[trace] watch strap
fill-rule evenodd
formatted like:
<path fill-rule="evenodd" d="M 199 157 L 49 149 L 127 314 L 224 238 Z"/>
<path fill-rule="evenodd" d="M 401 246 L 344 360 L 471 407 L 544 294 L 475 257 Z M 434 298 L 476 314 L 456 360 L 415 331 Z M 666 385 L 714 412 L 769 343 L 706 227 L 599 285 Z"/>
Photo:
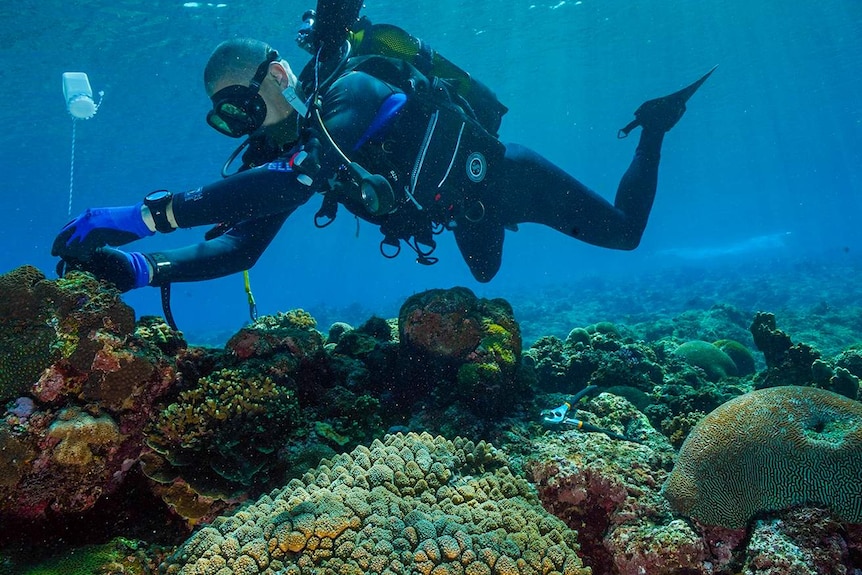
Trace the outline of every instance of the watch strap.
<path fill-rule="evenodd" d="M 169 233 L 175 231 L 176 228 L 172 226 L 168 219 L 167 212 L 168 207 L 171 203 L 172 199 L 172 195 L 168 193 L 163 195 L 159 198 L 154 200 L 148 197 L 143 201 L 149 210 L 154 222 L 156 230 L 161 233 Z"/>

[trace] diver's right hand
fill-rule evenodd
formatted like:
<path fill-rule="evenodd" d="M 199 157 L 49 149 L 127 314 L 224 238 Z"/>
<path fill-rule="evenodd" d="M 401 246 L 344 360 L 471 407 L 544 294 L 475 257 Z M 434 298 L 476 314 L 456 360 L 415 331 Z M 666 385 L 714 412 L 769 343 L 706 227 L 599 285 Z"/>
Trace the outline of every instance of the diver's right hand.
<path fill-rule="evenodd" d="M 141 210 L 142 203 L 130 206 L 88 209 L 64 226 L 55 239 L 51 251 L 52 255 L 67 258 L 85 259 L 97 249 L 107 245 L 118 246 L 155 234 L 144 222 Z"/>
<path fill-rule="evenodd" d="M 151 282 L 153 265 L 145 254 L 138 252 L 126 252 L 116 249 L 104 247 L 94 250 L 85 260 L 69 257 L 64 257 L 57 266 L 57 274 L 63 278 L 68 271 L 83 271 L 92 273 L 96 278 L 112 283 L 122 292 L 147 286 Z"/>

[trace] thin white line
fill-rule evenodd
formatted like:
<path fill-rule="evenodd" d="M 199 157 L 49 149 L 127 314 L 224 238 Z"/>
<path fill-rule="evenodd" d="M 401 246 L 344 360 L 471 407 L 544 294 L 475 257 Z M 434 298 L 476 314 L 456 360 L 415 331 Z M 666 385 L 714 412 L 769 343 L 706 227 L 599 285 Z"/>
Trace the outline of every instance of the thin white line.
<path fill-rule="evenodd" d="M 465 123 L 462 121 L 462 125 L 459 131 L 459 133 L 450 163 L 445 174 L 443 178 L 440 182 L 437 187 L 439 188 L 443 185 L 447 178 L 455 162 L 456 157 L 459 149 Z"/>

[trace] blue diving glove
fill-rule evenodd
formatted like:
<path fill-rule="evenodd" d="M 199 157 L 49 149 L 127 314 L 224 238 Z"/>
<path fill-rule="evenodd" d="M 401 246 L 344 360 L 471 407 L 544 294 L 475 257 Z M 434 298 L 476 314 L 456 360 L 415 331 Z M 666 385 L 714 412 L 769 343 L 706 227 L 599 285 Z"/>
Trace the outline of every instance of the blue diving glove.
<path fill-rule="evenodd" d="M 148 286 L 151 279 L 150 269 L 151 265 L 145 254 L 138 252 L 126 252 L 111 248 L 104 247 L 95 249 L 86 259 L 64 258 L 57 267 L 58 274 L 62 277 L 68 271 L 72 270 L 89 272 L 98 278 L 112 283 L 122 292 L 126 292 L 132 289 Z"/>
<path fill-rule="evenodd" d="M 51 251 L 52 255 L 64 258 L 86 259 L 96 249 L 107 245 L 118 246 L 155 234 L 144 223 L 141 213 L 142 202 L 132 206 L 88 209 L 64 226 L 55 239 Z"/>

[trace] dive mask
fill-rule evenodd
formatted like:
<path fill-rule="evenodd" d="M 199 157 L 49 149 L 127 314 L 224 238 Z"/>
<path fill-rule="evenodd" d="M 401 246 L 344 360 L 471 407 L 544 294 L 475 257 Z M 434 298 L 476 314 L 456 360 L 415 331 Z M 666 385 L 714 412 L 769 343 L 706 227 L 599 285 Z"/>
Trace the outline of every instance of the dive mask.
<path fill-rule="evenodd" d="M 277 51 L 271 50 L 267 55 L 266 61 L 262 62 L 248 86 L 238 84 L 225 87 L 214 94 L 211 98 L 214 108 L 208 112 L 206 119 L 208 124 L 219 132 L 228 136 L 236 138 L 252 134 L 262 126 L 267 114 L 267 109 L 263 98 L 259 93 L 261 84 L 265 78 L 271 63 L 277 61 L 279 56 Z"/>

